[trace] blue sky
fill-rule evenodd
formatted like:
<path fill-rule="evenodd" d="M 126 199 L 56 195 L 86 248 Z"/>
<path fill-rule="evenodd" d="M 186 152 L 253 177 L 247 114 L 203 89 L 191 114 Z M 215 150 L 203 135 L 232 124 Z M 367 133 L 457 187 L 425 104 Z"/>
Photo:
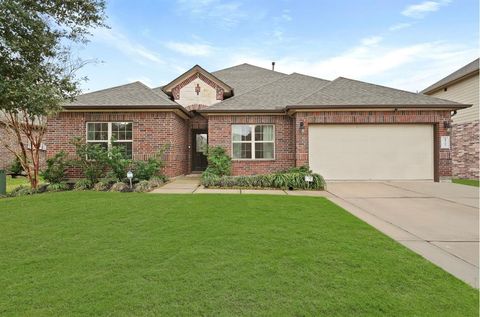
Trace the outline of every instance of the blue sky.
<path fill-rule="evenodd" d="M 341 76 L 413 91 L 420 90 L 479 56 L 479 15 L 478 0 L 349 0 L 318 1 L 288 0 L 267 1 L 215 0 L 173 0 L 169 1 L 139 0 L 107 0 L 108 29 L 95 29 L 88 45 L 76 48 L 79 58 L 98 61 L 84 67 L 79 74 L 90 79 L 82 85 L 84 92 L 92 91 L 138 80 L 152 87 L 165 84 L 196 64 L 213 71 L 245 62 L 268 68 L 276 60 L 276 70 L 288 73 L 297 72 L 331 80 Z"/>

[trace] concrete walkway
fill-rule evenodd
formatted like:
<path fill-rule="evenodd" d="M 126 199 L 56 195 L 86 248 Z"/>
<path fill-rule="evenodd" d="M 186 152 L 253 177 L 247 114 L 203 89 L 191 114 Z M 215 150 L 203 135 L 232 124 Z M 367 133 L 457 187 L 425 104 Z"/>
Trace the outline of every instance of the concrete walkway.
<path fill-rule="evenodd" d="M 477 288 L 479 284 L 479 212 L 478 208 L 479 196 L 479 188 L 449 183 L 417 182 L 339 182 L 329 183 L 328 190 L 332 195 L 331 200 L 351 213 L 422 256 L 458 278 Z"/>

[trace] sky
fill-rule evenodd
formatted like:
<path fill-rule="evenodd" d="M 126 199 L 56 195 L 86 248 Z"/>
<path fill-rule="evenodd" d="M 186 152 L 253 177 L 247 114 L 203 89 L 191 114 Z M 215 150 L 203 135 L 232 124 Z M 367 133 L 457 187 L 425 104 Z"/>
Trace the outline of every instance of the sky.
<path fill-rule="evenodd" d="M 286 73 L 296 72 L 331 80 L 340 76 L 411 91 L 420 91 L 479 56 L 479 0 L 317 0 L 245 0 L 134 0 L 107 0 L 107 28 L 93 30 L 88 44 L 74 47 L 74 54 L 90 62 L 79 71 L 79 76 L 85 76 L 89 79 L 82 83 L 82 91 L 88 92 L 136 81 L 140 81 L 153 88 L 168 83 L 196 64 L 212 71 L 244 63 L 270 68 L 272 60 L 276 62 L 275 70 Z"/>

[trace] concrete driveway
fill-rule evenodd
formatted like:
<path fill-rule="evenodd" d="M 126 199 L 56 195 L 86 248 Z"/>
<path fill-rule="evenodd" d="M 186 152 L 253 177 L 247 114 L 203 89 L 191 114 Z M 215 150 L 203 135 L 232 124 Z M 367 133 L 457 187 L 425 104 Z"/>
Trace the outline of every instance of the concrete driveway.
<path fill-rule="evenodd" d="M 327 190 L 332 194 L 331 200 L 366 222 L 437 265 L 471 285 L 478 288 L 479 284 L 479 188 L 450 183 L 416 182 L 333 182 L 328 184 Z"/>

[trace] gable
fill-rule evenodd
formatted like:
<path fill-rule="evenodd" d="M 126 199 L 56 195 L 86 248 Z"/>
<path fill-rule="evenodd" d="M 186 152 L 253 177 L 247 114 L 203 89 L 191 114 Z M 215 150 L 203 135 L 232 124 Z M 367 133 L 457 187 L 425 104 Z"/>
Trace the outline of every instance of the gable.
<path fill-rule="evenodd" d="M 231 87 L 202 68 L 197 65 L 194 67 L 163 87 L 163 92 L 171 97 L 176 102 L 185 107 L 197 104 L 208 106 L 218 102 L 233 95 L 233 89 Z"/>

